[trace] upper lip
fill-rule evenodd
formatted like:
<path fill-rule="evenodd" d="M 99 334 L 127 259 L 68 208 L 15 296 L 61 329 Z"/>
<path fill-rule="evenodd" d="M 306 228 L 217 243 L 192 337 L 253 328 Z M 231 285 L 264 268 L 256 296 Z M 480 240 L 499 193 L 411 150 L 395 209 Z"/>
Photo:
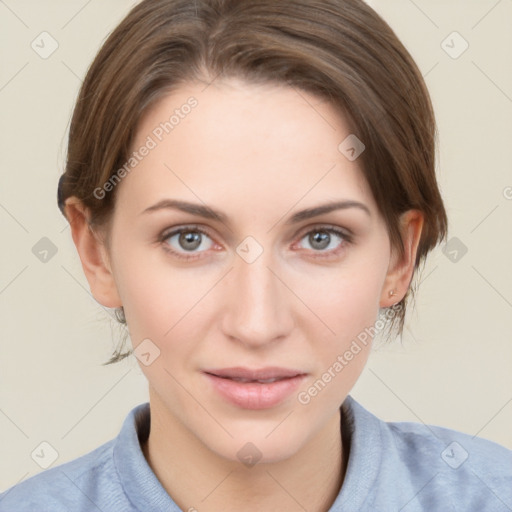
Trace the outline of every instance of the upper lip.
<path fill-rule="evenodd" d="M 225 378 L 240 378 L 252 380 L 260 380 L 295 377 L 296 376 L 305 374 L 305 372 L 294 369 L 279 367 L 269 367 L 258 369 L 252 369 L 241 367 L 229 367 L 231 368 L 213 369 L 204 370 L 203 372 Z"/>

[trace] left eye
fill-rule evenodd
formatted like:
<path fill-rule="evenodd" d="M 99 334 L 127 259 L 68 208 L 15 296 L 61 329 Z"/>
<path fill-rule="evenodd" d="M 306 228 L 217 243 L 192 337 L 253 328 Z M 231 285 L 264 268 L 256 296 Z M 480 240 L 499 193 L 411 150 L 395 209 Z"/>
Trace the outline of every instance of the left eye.
<path fill-rule="evenodd" d="M 311 248 L 316 252 L 329 252 L 334 251 L 345 242 L 348 242 L 348 235 L 339 230 L 332 228 L 318 228 L 310 231 L 303 236 L 300 240 L 305 240 L 309 243 Z"/>

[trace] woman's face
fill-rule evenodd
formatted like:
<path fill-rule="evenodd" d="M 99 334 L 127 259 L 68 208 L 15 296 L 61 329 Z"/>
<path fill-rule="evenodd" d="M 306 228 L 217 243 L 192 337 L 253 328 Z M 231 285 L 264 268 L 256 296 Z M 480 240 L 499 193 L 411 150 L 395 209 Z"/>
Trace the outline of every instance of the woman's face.
<path fill-rule="evenodd" d="M 237 460 L 239 450 L 250 441 L 261 454 L 263 463 L 291 457 L 337 417 L 338 409 L 363 370 L 371 345 L 361 334 L 374 323 L 389 289 L 386 279 L 391 260 L 389 240 L 385 226 L 356 160 L 351 161 L 337 148 L 351 133 L 332 107 L 312 95 L 283 86 L 254 85 L 232 80 L 207 86 L 190 84 L 160 101 L 142 118 L 133 147 L 141 159 L 119 184 L 111 234 L 111 269 L 128 323 L 132 342 L 150 386 L 153 410 L 184 427 L 211 450 L 228 459 Z M 312 216 L 306 212 L 338 201 L 343 207 Z M 239 378 L 279 379 L 273 383 L 235 381 Z M 170 205 L 175 201 L 187 204 L 188 212 Z M 246 374 L 242 370 L 266 370 L 270 373 Z M 203 211 L 217 211 L 219 216 L 205 215 Z"/>

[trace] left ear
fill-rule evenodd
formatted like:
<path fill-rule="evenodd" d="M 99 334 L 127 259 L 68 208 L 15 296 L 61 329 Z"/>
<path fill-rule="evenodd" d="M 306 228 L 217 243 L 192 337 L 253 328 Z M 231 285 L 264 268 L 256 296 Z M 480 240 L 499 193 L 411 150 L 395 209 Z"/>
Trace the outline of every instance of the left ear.
<path fill-rule="evenodd" d="M 423 214 L 417 210 L 409 210 L 401 215 L 400 220 L 400 230 L 404 248 L 404 253 L 402 258 L 397 250 L 392 248 L 392 254 L 390 263 L 381 294 L 380 305 L 381 308 L 389 307 L 401 301 L 405 295 L 409 287 L 413 275 L 415 264 L 417 251 L 422 231 L 424 219 Z"/>

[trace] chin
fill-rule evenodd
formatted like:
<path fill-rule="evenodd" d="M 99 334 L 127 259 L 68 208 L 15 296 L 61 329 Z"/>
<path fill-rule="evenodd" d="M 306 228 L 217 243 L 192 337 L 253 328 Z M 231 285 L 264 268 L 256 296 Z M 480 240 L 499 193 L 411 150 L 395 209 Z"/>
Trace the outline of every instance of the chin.
<path fill-rule="evenodd" d="M 281 462 L 293 456 L 302 448 L 306 441 L 303 425 L 300 430 L 294 429 L 286 429 L 279 427 L 274 423 L 272 428 L 263 428 L 253 424 L 252 428 L 235 431 L 228 428 L 233 438 L 226 435 L 212 439 L 211 432 L 205 433 L 208 437 L 203 438 L 203 441 L 208 448 L 219 456 L 230 461 L 244 464 L 249 468 L 257 464 L 265 463 L 269 464 Z M 300 433 L 300 437 L 296 434 Z"/>

